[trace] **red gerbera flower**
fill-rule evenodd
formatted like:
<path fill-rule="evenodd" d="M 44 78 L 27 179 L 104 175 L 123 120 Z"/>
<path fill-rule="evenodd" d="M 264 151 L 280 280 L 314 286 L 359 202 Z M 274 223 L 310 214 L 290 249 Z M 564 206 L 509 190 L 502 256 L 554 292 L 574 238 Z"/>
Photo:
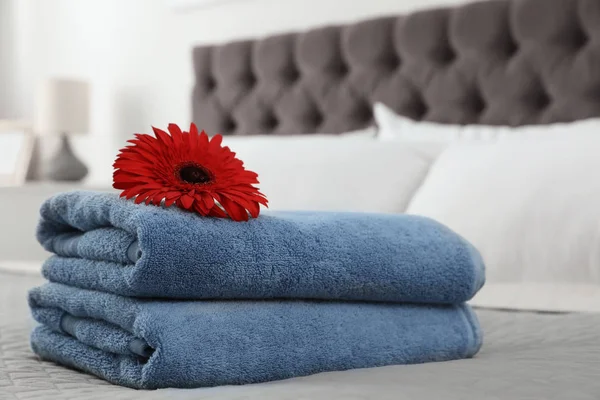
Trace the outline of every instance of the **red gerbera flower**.
<path fill-rule="evenodd" d="M 254 218 L 258 217 L 260 210 L 260 204 L 267 206 L 267 198 L 252 185 L 258 183 L 257 174 L 244 168 L 243 164 L 228 147 L 222 147 L 222 135 L 216 135 L 211 140 L 203 130 L 200 134 L 197 128 L 192 122 L 189 132 L 183 132 L 175 123 L 168 126 L 168 132 L 152 127 L 156 137 L 145 134 L 135 134 L 136 138 L 128 141 L 132 144 L 121 150 L 114 165 L 113 188 L 123 190 L 120 197 L 135 198 L 135 203 L 142 203 L 160 205 L 163 200 L 168 208 L 174 204 L 181 208 L 197 212 L 201 215 L 225 218 L 229 217 L 236 221 L 247 221 L 250 215 Z"/>

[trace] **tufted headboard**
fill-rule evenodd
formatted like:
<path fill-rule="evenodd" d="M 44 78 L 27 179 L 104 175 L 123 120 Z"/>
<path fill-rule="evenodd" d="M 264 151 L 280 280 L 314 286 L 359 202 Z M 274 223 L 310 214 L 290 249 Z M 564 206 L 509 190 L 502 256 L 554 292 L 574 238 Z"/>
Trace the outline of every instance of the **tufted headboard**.
<path fill-rule="evenodd" d="M 209 132 L 240 135 L 262 134 L 336 133 L 357 129 L 373 124 L 371 105 L 379 100 L 409 118 L 445 123 L 511 125 L 539 124 L 570 121 L 600 115 L 600 0 L 490 0 L 450 8 L 433 9 L 402 16 L 390 16 L 343 26 L 330 26 L 308 31 L 212 46 L 196 47 L 193 52 L 195 83 L 193 94 L 193 120 Z"/>

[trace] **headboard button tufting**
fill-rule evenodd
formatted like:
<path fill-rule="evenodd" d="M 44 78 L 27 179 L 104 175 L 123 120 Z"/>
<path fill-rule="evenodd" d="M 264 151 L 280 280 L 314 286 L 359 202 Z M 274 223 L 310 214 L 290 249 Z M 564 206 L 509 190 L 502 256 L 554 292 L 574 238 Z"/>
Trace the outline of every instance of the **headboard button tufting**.
<path fill-rule="evenodd" d="M 387 66 L 390 71 L 394 71 L 398 69 L 401 65 L 401 58 L 394 52 L 392 52 L 386 63 Z"/>
<path fill-rule="evenodd" d="M 482 96 L 478 91 L 475 91 L 472 95 L 470 99 L 471 106 L 473 111 L 477 114 L 481 114 L 485 109 L 486 105 L 485 101 Z"/>
<path fill-rule="evenodd" d="M 300 72 L 297 68 L 293 67 L 291 67 L 286 71 L 285 75 L 286 79 L 289 84 L 293 84 L 300 79 Z"/>
<path fill-rule="evenodd" d="M 350 70 L 349 66 L 345 63 L 341 63 L 337 68 L 336 73 L 338 76 L 343 78 L 349 74 Z"/>
<path fill-rule="evenodd" d="M 439 52 L 439 63 L 447 65 L 453 63 L 457 57 L 456 53 L 452 48 L 448 46 Z"/>
<path fill-rule="evenodd" d="M 506 42 L 504 50 L 505 50 L 505 54 L 507 59 L 509 59 L 515 56 L 519 50 L 519 46 L 515 39 L 510 35 L 509 34 L 509 38 Z"/>
<path fill-rule="evenodd" d="M 373 117 L 372 109 L 369 102 L 365 101 L 361 101 L 357 103 L 357 104 L 352 114 L 351 119 L 359 124 L 366 124 L 371 122 Z"/>
<path fill-rule="evenodd" d="M 410 116 L 416 120 L 422 120 L 425 116 L 427 112 L 428 109 L 426 104 L 421 100 L 423 99 L 417 99 L 411 106 L 411 112 L 414 114 Z"/>
<path fill-rule="evenodd" d="M 320 126 L 324 121 L 324 115 L 319 112 L 315 112 L 312 118 L 312 122 L 316 128 L 317 127 Z"/>
<path fill-rule="evenodd" d="M 264 119 L 263 121 L 263 125 L 268 131 L 272 131 L 273 130 L 278 126 L 279 122 L 275 115 L 271 114 L 267 114 Z"/>
<path fill-rule="evenodd" d="M 414 119 L 442 123 L 513 125 L 527 123 L 567 122 L 583 118 L 600 117 L 600 70 L 597 66 L 600 59 L 600 0 L 505 0 L 483 1 L 469 0 L 468 4 L 417 11 L 409 15 L 394 15 L 338 26 L 330 25 L 303 32 L 272 36 L 262 39 L 195 47 L 193 57 L 196 82 L 193 92 L 193 121 L 226 134 L 285 133 L 345 132 L 373 122 L 371 108 L 374 102 L 382 102 L 399 113 Z"/>
<path fill-rule="evenodd" d="M 539 91 L 536 96 L 534 102 L 538 109 L 543 109 L 547 108 L 550 104 L 551 102 L 551 98 L 547 92 L 543 91 Z"/>
<path fill-rule="evenodd" d="M 257 80 L 255 76 L 256 75 L 250 74 L 244 80 L 246 88 L 249 89 L 253 88 L 256 85 L 257 81 Z"/>
<path fill-rule="evenodd" d="M 579 30 L 574 36 L 573 43 L 574 47 L 579 50 L 580 49 L 584 48 L 588 43 L 590 38 L 589 37 L 583 30 Z"/>
<path fill-rule="evenodd" d="M 207 91 L 213 91 L 216 87 L 216 80 L 212 77 L 210 76 L 206 78 L 205 82 L 205 86 Z"/>
<path fill-rule="evenodd" d="M 236 128 L 236 124 L 234 120 L 230 118 L 227 118 L 223 123 L 223 133 L 228 134 L 232 133 Z"/>

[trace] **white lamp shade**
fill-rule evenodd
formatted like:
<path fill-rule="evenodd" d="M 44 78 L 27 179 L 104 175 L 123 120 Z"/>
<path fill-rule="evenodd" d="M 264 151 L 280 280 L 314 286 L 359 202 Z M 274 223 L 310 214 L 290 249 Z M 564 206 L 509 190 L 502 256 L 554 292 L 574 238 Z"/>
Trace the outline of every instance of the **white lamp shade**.
<path fill-rule="evenodd" d="M 88 84 L 82 81 L 61 79 L 52 79 L 43 83 L 38 90 L 36 102 L 35 130 L 41 134 L 56 134 L 87 133 L 89 129 L 89 117 L 90 89 Z"/>

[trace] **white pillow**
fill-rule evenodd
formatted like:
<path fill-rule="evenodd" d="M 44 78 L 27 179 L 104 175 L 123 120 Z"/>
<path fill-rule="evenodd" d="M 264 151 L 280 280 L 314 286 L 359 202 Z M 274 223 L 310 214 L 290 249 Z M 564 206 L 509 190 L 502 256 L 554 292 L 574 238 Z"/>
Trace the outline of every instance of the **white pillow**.
<path fill-rule="evenodd" d="M 231 136 L 229 135 L 223 136 L 223 143 L 227 144 L 229 143 L 234 144 L 240 142 L 263 140 L 271 141 L 275 140 L 284 141 L 296 140 L 303 141 L 321 138 L 334 138 L 348 140 L 372 140 L 376 139 L 377 133 L 377 128 L 374 126 L 370 126 L 362 129 L 336 134 L 326 133 L 296 134 L 288 135 L 269 135 L 265 134 L 261 135 L 247 135 Z"/>
<path fill-rule="evenodd" d="M 374 106 L 374 118 L 376 123 L 379 128 L 377 136 L 378 140 L 395 141 L 418 141 L 439 142 L 444 143 L 465 140 L 488 140 L 495 139 L 501 131 L 510 131 L 510 127 L 499 127 L 479 125 L 455 125 L 413 120 L 409 118 L 399 115 L 382 103 L 376 103 Z"/>
<path fill-rule="evenodd" d="M 558 138 L 510 140 L 493 143 L 462 143 L 452 145 L 440 155 L 407 209 L 408 213 L 427 216 L 440 221 L 472 242 L 481 252 L 487 267 L 487 283 L 471 303 L 477 306 L 555 311 L 583 311 L 600 312 L 600 133 L 595 136 L 587 135 Z"/>
<path fill-rule="evenodd" d="M 476 141 L 491 141 L 518 138 L 546 138 L 550 137 L 577 134 L 592 134 L 597 135 L 600 129 L 600 118 L 587 119 L 568 123 L 559 123 L 544 125 L 529 125 L 517 127 L 480 125 L 467 125 L 445 124 L 422 121 L 416 121 L 406 117 L 398 115 L 382 103 L 375 103 L 374 108 L 374 118 L 379 129 L 377 135 L 377 140 L 388 141 L 423 142 L 437 143 L 439 152 L 450 143 Z"/>
<path fill-rule="evenodd" d="M 374 126 L 370 126 L 363 129 L 351 131 L 343 133 L 336 135 L 332 135 L 335 136 L 340 137 L 348 139 L 364 139 L 371 140 L 375 138 L 377 133 L 377 128 Z"/>
<path fill-rule="evenodd" d="M 303 136 L 228 138 L 223 141 L 244 163 L 247 168 L 259 173 L 259 189 L 268 196 L 270 210 L 315 210 L 379 212 L 403 212 L 414 193 L 424 179 L 431 162 L 419 152 L 401 143 L 385 143 L 374 140 L 355 140 L 323 135 L 308 135 Z"/>

